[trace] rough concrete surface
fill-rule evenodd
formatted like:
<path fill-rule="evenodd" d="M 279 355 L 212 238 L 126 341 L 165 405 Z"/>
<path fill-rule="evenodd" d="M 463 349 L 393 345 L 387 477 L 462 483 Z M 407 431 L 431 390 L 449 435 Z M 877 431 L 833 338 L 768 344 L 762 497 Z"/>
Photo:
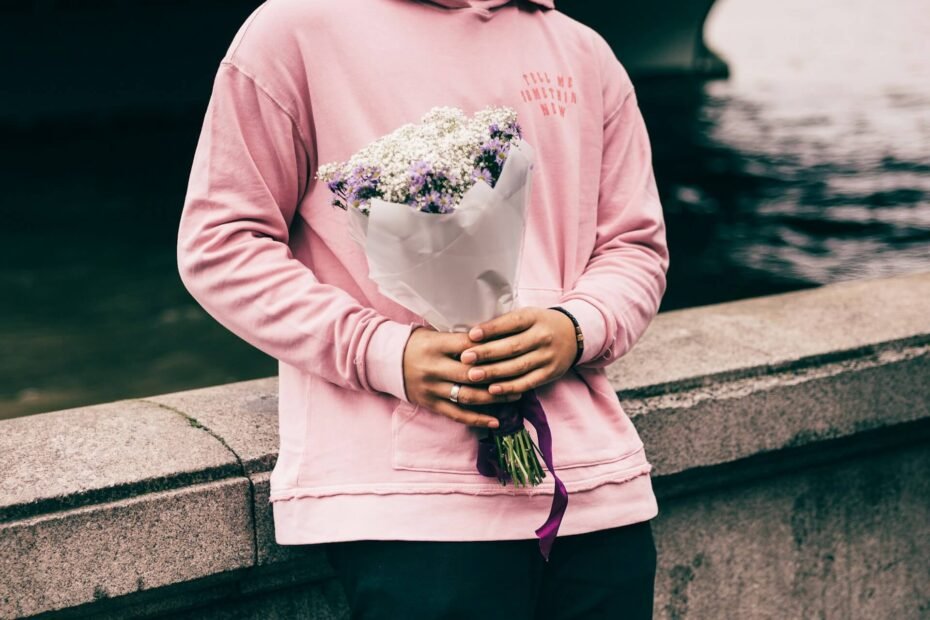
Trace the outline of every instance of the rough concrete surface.
<path fill-rule="evenodd" d="M 278 385 L 277 376 L 264 379 L 245 381 L 155 396 L 146 399 L 175 409 L 194 419 L 221 438 L 234 453 L 240 458 L 246 473 L 272 470 L 278 450 Z"/>
<path fill-rule="evenodd" d="M 265 472 L 251 475 L 254 497 L 255 535 L 258 565 L 263 565 L 294 560 L 298 560 L 311 564 L 319 569 L 317 577 L 323 578 L 331 576 L 332 572 L 319 545 L 280 545 L 275 542 L 273 514 L 272 506 L 269 502 L 270 484 L 270 473 Z"/>
<path fill-rule="evenodd" d="M 1 421 L 0 429 L 0 522 L 53 510 L 125 497 L 141 492 L 165 489 L 236 474 L 239 470 L 235 457 L 216 439 L 181 416 L 156 405 L 132 400 L 125 400 L 106 404 L 65 410 Z"/>
<path fill-rule="evenodd" d="M 881 427 L 930 418 L 930 350 L 929 346 L 910 349 L 899 356 L 877 355 L 868 360 L 838 363 L 802 373 L 789 373 L 761 379 L 746 379 L 736 384 L 720 384 L 669 397 L 658 397 L 630 404 L 625 408 L 638 412 L 634 420 L 657 476 L 729 462 L 755 455 L 849 435 Z"/>
<path fill-rule="evenodd" d="M 930 334 L 930 271 L 892 277 L 841 282 L 807 290 L 659 313 L 631 352 L 608 368 L 608 376 L 617 391 L 634 391 L 648 386 L 663 385 L 729 372 L 789 363 L 802 359 Z"/>
<path fill-rule="evenodd" d="M 163 586 L 252 565 L 254 556 L 250 498 L 247 481 L 242 478 L 209 483 L 31 518 L 0 525 L 0 618 L 25 616 Z"/>
<path fill-rule="evenodd" d="M 930 512 L 930 449 L 924 444 L 905 449 L 896 449 L 851 462 L 815 468 L 747 485 L 707 492 L 659 503 L 659 514 L 653 522 L 658 554 L 655 618 L 668 620 L 742 618 L 757 620 L 810 619 L 844 620 L 917 619 L 930 617 L 930 538 L 927 534 Z"/>
<path fill-rule="evenodd" d="M 811 290 L 660 314 L 636 349 L 606 370 L 646 445 L 659 492 L 660 510 L 655 529 L 660 558 L 656 618 L 865 618 L 930 617 L 928 447 L 930 434 L 930 273 L 836 284 Z M 277 456 L 277 377 L 0 421 L 0 618 L 60 610 L 55 617 L 132 617 L 165 613 L 172 617 L 345 617 L 322 546 L 277 546 L 272 513 L 268 500 L 270 471 Z M 768 462 L 797 462 L 803 467 L 769 466 Z"/>

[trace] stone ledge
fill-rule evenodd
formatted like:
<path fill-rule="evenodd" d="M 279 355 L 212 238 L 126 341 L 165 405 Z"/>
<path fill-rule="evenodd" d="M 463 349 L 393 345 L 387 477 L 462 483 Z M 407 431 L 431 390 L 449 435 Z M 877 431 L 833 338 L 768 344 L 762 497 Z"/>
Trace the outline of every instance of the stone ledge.
<path fill-rule="evenodd" d="M 154 404 L 136 400 L 124 400 L 110 403 L 64 410 L 8 420 L 0 422 L 0 522 L 92 504 L 102 503 L 146 493 L 183 487 L 242 474 L 242 470 L 234 454 L 189 418 Z"/>
<path fill-rule="evenodd" d="M 269 474 L 277 457 L 277 378 L 261 379 L 0 421 L 0 616 L 93 608 L 104 598 L 124 597 L 129 605 L 145 592 L 204 580 L 204 587 L 242 589 L 238 581 L 255 578 L 254 569 L 313 564 L 312 579 L 322 579 L 329 573 L 319 549 L 277 546 L 268 497 Z M 606 371 L 648 448 L 659 492 L 692 493 L 709 481 L 745 474 L 747 463 L 762 463 L 758 471 L 783 467 L 803 451 L 851 454 L 853 441 L 886 443 L 927 436 L 930 415 L 930 272 L 890 278 L 843 283 L 805 291 L 659 314 L 636 348 Z M 224 579 L 238 585 L 215 585 Z"/>
<path fill-rule="evenodd" d="M 278 377 L 265 378 L 149 397 L 148 401 L 167 407 L 193 419 L 222 439 L 224 443 L 239 459 L 245 474 L 272 470 L 277 457 L 278 443 Z"/>
<path fill-rule="evenodd" d="M 930 342 L 930 272 L 919 272 L 894 277 L 841 282 L 813 289 L 659 313 L 632 351 L 607 369 L 612 383 L 622 398 L 676 391 L 713 382 L 766 374 L 774 370 L 808 366 L 873 352 L 877 348 Z"/>
<path fill-rule="evenodd" d="M 33 517 L 0 525 L 0 617 L 19 617 L 74 606 L 195 579 L 253 565 L 255 556 L 249 485 L 246 480 L 240 478 L 145 494 L 134 498 Z"/>
<path fill-rule="evenodd" d="M 717 384 L 649 398 L 624 401 L 624 407 L 633 420 L 650 453 L 656 476 L 670 475 L 686 470 L 723 464 L 762 453 L 791 449 L 809 444 L 919 420 L 930 420 L 930 397 L 927 386 L 930 381 L 930 344 L 868 355 L 861 358 Z"/>

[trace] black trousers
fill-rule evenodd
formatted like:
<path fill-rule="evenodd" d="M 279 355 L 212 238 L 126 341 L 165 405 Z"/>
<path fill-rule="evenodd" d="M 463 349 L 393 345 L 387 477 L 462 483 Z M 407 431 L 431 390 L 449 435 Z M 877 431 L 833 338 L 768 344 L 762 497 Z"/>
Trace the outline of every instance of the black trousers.
<path fill-rule="evenodd" d="M 559 536 L 554 543 L 548 564 L 540 555 L 537 540 L 455 542 L 374 540 L 328 543 L 325 550 L 344 589 L 353 619 L 430 620 L 436 619 L 523 620 L 611 619 L 636 620 L 652 618 L 657 554 L 650 520 L 639 523 L 572 536 Z"/>

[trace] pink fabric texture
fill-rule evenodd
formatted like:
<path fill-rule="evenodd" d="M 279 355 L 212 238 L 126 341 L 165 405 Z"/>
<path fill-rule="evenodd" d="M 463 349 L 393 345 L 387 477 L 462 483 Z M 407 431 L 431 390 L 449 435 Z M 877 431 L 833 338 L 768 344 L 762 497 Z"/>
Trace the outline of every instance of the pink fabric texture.
<path fill-rule="evenodd" d="M 194 156 L 178 233 L 177 258 L 180 277 L 195 300 L 224 327 L 279 361 L 279 454 L 270 480 L 276 539 L 279 544 L 305 544 L 364 539 L 427 540 L 530 539 L 548 513 L 553 487 L 551 476 L 538 488 L 516 489 L 480 475 L 475 468 L 479 431 L 410 403 L 404 389 L 402 359 L 409 332 L 425 321 L 380 294 L 368 276 L 364 251 L 349 238 L 346 213 L 330 205 L 329 188 L 312 178 L 321 163 L 344 160 L 365 145 L 436 106 L 456 106 L 469 114 L 489 104 L 515 107 L 525 137 L 537 154 L 520 278 L 520 306 L 562 305 L 576 316 L 585 335 L 585 351 L 578 365 L 564 376 L 535 390 L 552 429 L 555 466 L 571 497 L 559 535 L 570 535 L 647 520 L 659 514 L 643 443 L 603 370 L 633 347 L 658 311 L 669 262 L 664 220 L 652 170 L 649 140 L 630 78 L 601 35 L 553 8 L 552 1 L 266 0 L 245 20 L 219 63 Z"/>

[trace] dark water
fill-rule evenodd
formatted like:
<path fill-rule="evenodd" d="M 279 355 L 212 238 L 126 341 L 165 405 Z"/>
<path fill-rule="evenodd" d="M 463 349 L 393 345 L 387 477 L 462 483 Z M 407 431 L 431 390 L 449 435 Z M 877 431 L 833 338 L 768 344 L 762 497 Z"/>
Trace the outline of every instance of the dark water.
<path fill-rule="evenodd" d="M 136 126 L 103 134 L 86 133 L 7 139 L 0 164 L 13 181 L 5 193 L 4 227 L 0 236 L 0 344 L 0 418 L 275 374 L 275 362 L 234 337 L 209 318 L 190 297 L 178 278 L 175 260 L 176 227 L 198 130 L 196 118 L 181 126 Z"/>
<path fill-rule="evenodd" d="M 731 63 L 731 78 L 683 89 L 681 83 L 642 82 L 638 86 L 654 145 L 656 168 L 668 221 L 672 257 L 669 290 L 663 309 L 820 285 L 826 283 L 930 269 L 930 47 L 924 34 L 930 31 L 930 6 L 923 0 L 823 0 L 814 4 L 805 0 L 720 0 L 711 12 L 706 31 L 709 44 Z"/>
<path fill-rule="evenodd" d="M 662 311 L 815 286 L 836 281 L 930 269 L 930 47 L 926 42 L 930 16 L 924 0 L 826 0 L 817 4 L 802 1 L 720 0 L 708 25 L 709 42 L 731 63 L 732 77 L 727 81 L 641 80 L 637 87 L 654 145 L 656 171 L 666 212 L 672 262 Z M 191 117 L 114 127 L 106 131 L 57 131 L 49 134 L 5 135 L 0 164 L 4 181 L 0 262 L 0 418 L 273 375 L 277 363 L 220 327 L 191 299 L 178 279 L 175 262 L 176 227 L 201 118 Z"/>

